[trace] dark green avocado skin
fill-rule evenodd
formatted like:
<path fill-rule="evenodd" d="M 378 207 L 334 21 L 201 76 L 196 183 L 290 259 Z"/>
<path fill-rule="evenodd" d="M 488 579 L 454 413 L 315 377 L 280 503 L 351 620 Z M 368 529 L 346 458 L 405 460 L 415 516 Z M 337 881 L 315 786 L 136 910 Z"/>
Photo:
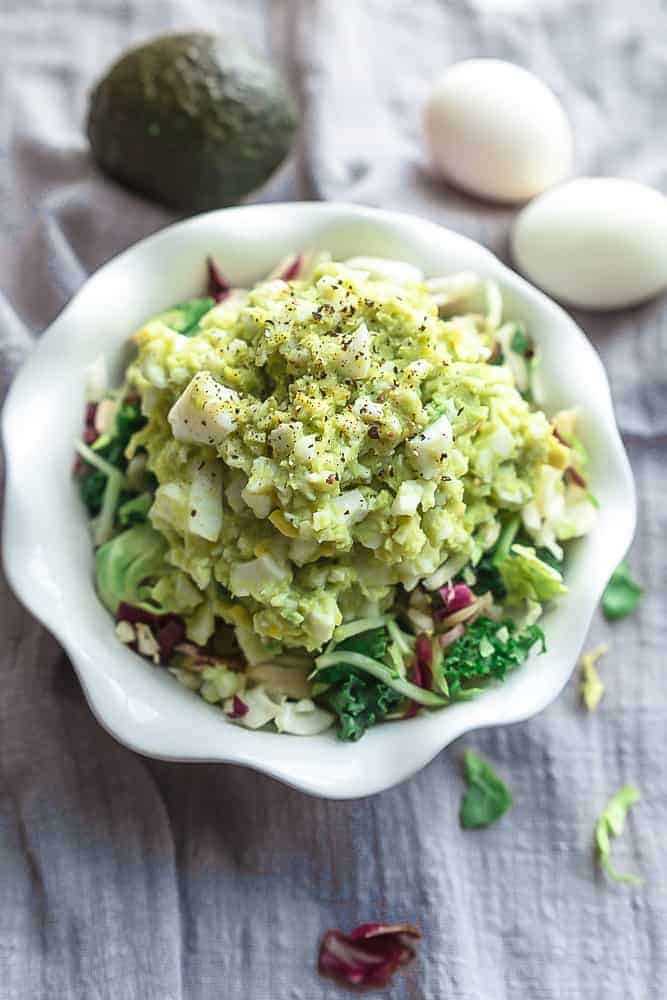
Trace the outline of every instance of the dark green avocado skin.
<path fill-rule="evenodd" d="M 197 212 L 237 203 L 241 198 L 264 183 L 288 153 L 299 120 L 295 103 L 278 71 L 237 41 L 204 32 L 159 37 L 123 56 L 92 91 L 86 130 L 94 157 L 105 172 L 128 187 L 182 212 Z"/>

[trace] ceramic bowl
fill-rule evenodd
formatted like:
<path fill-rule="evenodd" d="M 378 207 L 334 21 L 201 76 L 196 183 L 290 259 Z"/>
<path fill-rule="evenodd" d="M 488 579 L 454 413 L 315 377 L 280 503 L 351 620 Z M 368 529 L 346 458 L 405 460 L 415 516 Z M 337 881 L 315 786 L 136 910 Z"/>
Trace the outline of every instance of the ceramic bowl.
<path fill-rule="evenodd" d="M 607 379 L 596 350 L 565 312 L 476 243 L 447 229 L 408 215 L 337 204 L 298 203 L 261 205 L 220 210 L 174 225 L 128 249 L 93 275 L 49 328 L 13 383 L 5 408 L 3 426 L 8 471 L 4 532 L 4 558 L 8 578 L 18 597 L 67 649 L 91 707 L 101 724 L 122 743 L 143 754 L 168 760 L 232 762 L 260 770 L 306 792 L 331 798 L 353 798 L 384 790 L 413 774 L 462 733 L 481 727 L 503 725 L 531 717 L 554 700 L 570 677 L 606 581 L 630 545 L 636 517 L 632 475 L 615 422 Z M 590 481 L 601 505 L 597 524 L 589 536 L 568 546 L 566 574 L 569 593 L 546 613 L 543 623 L 549 646 L 547 655 L 531 659 L 499 686 L 470 701 L 402 722 L 378 725 L 355 744 L 340 742 L 332 732 L 309 738 L 249 731 L 228 723 L 222 714 L 116 641 L 113 621 L 96 598 L 86 517 L 71 477 L 73 445 L 81 430 L 86 369 L 102 353 L 121 372 L 128 334 L 149 316 L 202 290 L 206 255 L 213 254 L 234 283 L 247 286 L 267 273 L 284 255 L 304 247 L 329 249 L 336 258 L 365 255 L 404 259 L 434 276 L 469 269 L 500 283 L 507 316 L 523 319 L 541 348 L 547 412 L 577 405 L 583 408 L 582 437 L 590 455 Z"/>

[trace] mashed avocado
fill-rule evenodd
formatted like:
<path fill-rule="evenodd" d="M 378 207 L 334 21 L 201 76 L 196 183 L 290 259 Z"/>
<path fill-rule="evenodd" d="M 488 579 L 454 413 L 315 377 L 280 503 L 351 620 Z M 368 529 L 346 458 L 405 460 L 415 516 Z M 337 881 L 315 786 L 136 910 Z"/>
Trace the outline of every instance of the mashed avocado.
<path fill-rule="evenodd" d="M 579 533 L 568 515 L 568 448 L 558 440 L 548 419 L 520 394 L 512 365 L 492 362 L 499 316 L 491 320 L 481 311 L 442 318 L 435 290 L 417 276 L 400 281 L 372 269 L 321 261 L 304 280 L 267 280 L 246 293 L 236 292 L 209 310 L 186 335 L 168 326 L 168 315 L 151 321 L 135 335 L 139 355 L 127 371 L 130 390 L 139 394 L 146 423 L 133 437 L 127 457 L 145 449 L 157 484 L 149 520 L 168 542 L 167 561 L 176 570 L 159 581 L 155 595 L 163 607 L 185 618 L 190 639 L 205 644 L 218 618 L 287 647 L 321 648 L 342 621 L 379 613 L 394 603 L 399 583 L 408 590 L 447 567 L 475 564 L 496 541 L 505 519 L 525 510 L 525 528 L 536 545 L 558 550 L 557 538 Z"/>

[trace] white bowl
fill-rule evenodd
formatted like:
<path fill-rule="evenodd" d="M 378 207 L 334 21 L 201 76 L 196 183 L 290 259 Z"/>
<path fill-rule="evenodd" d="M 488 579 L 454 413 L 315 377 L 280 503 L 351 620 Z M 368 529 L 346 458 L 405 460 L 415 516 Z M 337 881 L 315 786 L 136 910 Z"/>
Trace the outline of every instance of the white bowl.
<path fill-rule="evenodd" d="M 616 427 L 606 375 L 594 348 L 566 313 L 473 241 L 416 217 L 346 205 L 298 203 L 259 205 L 212 212 L 172 226 L 121 254 L 92 276 L 47 331 L 14 382 L 5 407 L 3 428 L 8 470 L 4 533 L 4 556 L 7 575 L 16 594 L 67 649 L 96 717 L 119 741 L 143 754 L 170 760 L 234 762 L 258 769 L 307 792 L 331 798 L 352 798 L 384 790 L 413 774 L 460 734 L 479 727 L 512 723 L 534 715 L 554 700 L 570 676 L 606 580 L 629 547 L 637 515 L 632 474 Z M 544 616 L 549 653 L 531 659 L 499 686 L 472 701 L 399 723 L 375 726 L 359 743 L 341 743 L 331 732 L 309 738 L 248 731 L 226 722 L 221 713 L 121 645 L 114 634 L 114 623 L 96 597 L 86 517 L 71 477 L 73 445 L 82 428 L 85 370 L 102 353 L 121 369 L 127 335 L 151 314 L 202 290 L 205 256 L 212 253 L 235 284 L 246 285 L 266 274 L 281 257 L 303 247 L 327 248 L 338 258 L 360 255 L 386 256 L 413 262 L 431 276 L 469 269 L 500 282 L 508 316 L 522 317 L 541 348 L 548 411 L 579 405 L 583 407 L 582 436 L 591 456 L 590 479 L 600 503 L 599 520 L 590 535 L 568 547 L 566 573 L 570 593 Z"/>

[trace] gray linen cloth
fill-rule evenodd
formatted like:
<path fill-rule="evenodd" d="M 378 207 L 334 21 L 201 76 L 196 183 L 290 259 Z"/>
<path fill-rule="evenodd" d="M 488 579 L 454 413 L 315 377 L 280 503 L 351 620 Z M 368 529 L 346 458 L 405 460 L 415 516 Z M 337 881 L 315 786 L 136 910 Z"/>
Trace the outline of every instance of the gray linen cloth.
<path fill-rule="evenodd" d="M 640 493 L 640 525 L 631 560 L 647 591 L 635 617 L 611 627 L 596 619 L 590 639 L 612 643 L 603 671 L 608 692 L 594 717 L 581 712 L 574 680 L 554 706 L 526 724 L 467 736 L 406 784 L 371 799 L 340 804 L 317 801 L 236 766 L 179 766 L 142 759 L 114 742 L 95 722 L 59 645 L 3 589 L 0 720 L 0 1000 L 209 1000 L 314 1000 L 342 995 L 313 973 L 317 943 L 323 929 L 372 919 L 415 920 L 425 932 L 419 958 L 384 995 L 435 1000 L 536 1000 L 557 998 L 660 999 L 667 995 L 666 895 L 667 680 L 664 676 L 667 502 L 667 303 L 663 300 L 629 312 L 577 316 L 603 355 Z M 169 214 L 102 179 L 90 163 L 82 130 L 87 88 L 121 49 L 158 31 L 198 27 L 240 34 L 282 62 L 303 102 L 305 122 L 298 154 L 259 197 L 346 199 L 414 211 L 471 235 L 504 255 L 511 212 L 467 199 L 429 177 L 421 148 L 419 111 L 431 78 L 452 60 L 481 55 L 509 58 L 538 72 L 559 93 L 576 128 L 578 172 L 626 175 L 666 189 L 667 9 L 663 0 L 604 2 L 600 0 L 294 0 L 182 0 L 5 0 L 0 7 L 0 228 L 0 345 L 4 383 L 39 334 L 92 270 L 114 253 L 171 220 Z M 481 749 L 511 783 L 517 805 L 499 824 L 482 832 L 462 832 L 457 824 L 462 747 Z M 594 871 L 591 846 L 593 822 L 609 795 L 626 781 L 637 781 L 645 794 L 617 848 L 619 865 L 646 874 L 644 889 L 610 885 Z"/>

